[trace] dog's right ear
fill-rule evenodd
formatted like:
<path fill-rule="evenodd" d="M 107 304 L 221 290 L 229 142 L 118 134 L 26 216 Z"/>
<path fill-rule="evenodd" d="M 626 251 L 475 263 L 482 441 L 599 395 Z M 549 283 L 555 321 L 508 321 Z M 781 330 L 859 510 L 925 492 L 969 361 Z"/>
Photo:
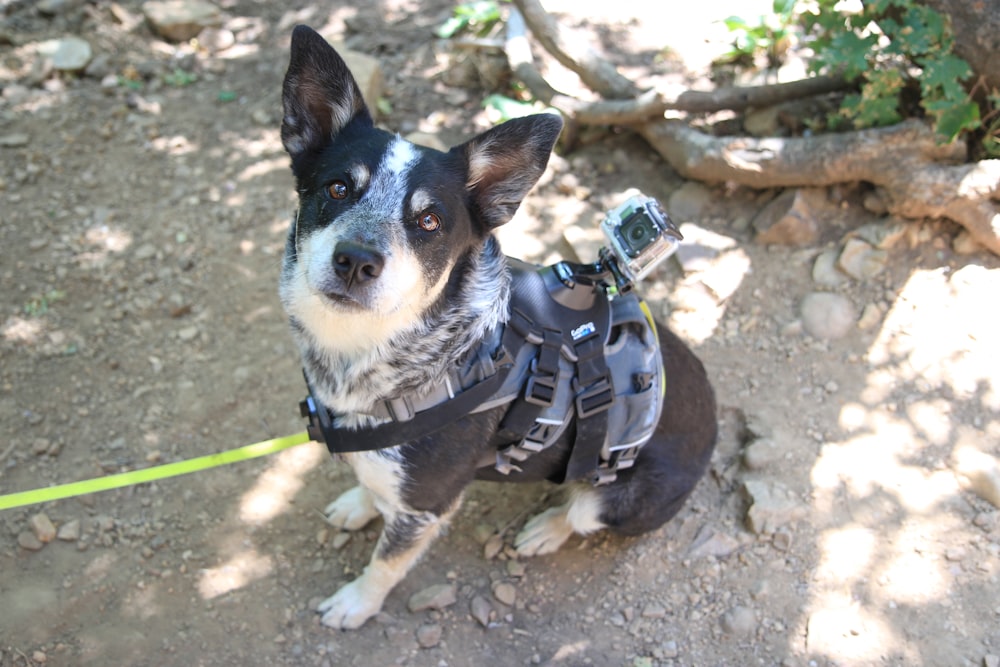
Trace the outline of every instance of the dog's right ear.
<path fill-rule="evenodd" d="M 290 61 L 283 84 L 283 119 L 281 127 L 281 139 L 286 150 L 294 160 L 305 152 L 319 150 L 330 141 L 352 120 L 359 118 L 371 125 L 373 121 L 354 78 L 345 62 L 323 37 L 307 26 L 299 25 L 292 32 Z"/>

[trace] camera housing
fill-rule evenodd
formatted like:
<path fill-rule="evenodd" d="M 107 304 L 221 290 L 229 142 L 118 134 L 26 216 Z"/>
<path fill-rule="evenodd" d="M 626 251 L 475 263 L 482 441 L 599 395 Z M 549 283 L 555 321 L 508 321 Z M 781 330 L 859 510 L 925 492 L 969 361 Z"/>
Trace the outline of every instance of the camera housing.
<path fill-rule="evenodd" d="M 618 268 L 630 282 L 640 281 L 660 263 L 674 253 L 683 237 L 656 199 L 639 194 L 631 197 L 619 206 L 608 211 L 600 226 L 610 244 L 610 249 Z"/>

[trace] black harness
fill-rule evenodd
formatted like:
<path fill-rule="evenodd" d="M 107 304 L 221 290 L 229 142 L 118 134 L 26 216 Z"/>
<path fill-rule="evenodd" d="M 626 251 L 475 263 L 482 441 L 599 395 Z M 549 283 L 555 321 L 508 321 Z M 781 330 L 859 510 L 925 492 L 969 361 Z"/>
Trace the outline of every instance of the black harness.
<path fill-rule="evenodd" d="M 572 450 L 562 482 L 588 479 L 597 485 L 614 481 L 617 471 L 629 467 L 655 428 L 663 404 L 663 373 L 655 326 L 642 301 L 632 293 L 622 294 L 602 283 L 589 281 L 566 262 L 540 268 L 511 258 L 511 314 L 506 324 L 491 333 L 450 371 L 446 379 L 420 396 L 393 397 L 375 406 L 369 413 L 383 422 L 378 425 L 353 429 L 336 426 L 336 415 L 313 399 L 312 387 L 300 407 L 311 438 L 324 443 L 333 454 L 366 451 L 396 446 L 429 435 L 454 422 L 458 417 L 508 405 L 495 436 L 496 460 L 490 464 L 502 475 L 521 470 L 517 464 L 553 444 L 573 421 L 576 427 Z"/>

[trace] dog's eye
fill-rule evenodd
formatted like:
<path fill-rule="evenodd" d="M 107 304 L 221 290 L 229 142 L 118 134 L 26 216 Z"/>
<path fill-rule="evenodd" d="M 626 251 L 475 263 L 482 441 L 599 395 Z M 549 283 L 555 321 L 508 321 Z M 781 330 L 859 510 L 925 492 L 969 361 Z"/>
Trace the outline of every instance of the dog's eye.
<path fill-rule="evenodd" d="M 433 213 L 427 212 L 421 214 L 417 220 L 417 224 L 420 229 L 427 232 L 433 232 L 438 230 L 441 226 L 441 222 L 438 216 Z"/>
<path fill-rule="evenodd" d="M 337 180 L 328 185 L 328 192 L 331 197 L 336 200 L 342 200 L 347 198 L 349 194 L 349 186 L 343 181 Z"/>

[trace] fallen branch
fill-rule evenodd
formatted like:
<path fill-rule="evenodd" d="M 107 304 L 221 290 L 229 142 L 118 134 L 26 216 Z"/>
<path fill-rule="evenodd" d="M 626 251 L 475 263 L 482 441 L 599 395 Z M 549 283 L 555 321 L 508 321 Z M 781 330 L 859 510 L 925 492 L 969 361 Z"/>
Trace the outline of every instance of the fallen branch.
<path fill-rule="evenodd" d="M 753 107 L 766 107 L 797 99 L 849 89 L 854 83 L 840 77 L 821 76 L 797 81 L 749 87 L 728 87 L 710 91 L 700 91 L 677 85 L 671 90 L 649 90 L 641 93 L 629 82 L 631 94 L 626 100 L 619 94 L 625 91 L 624 77 L 608 75 L 608 68 L 618 73 L 606 60 L 596 58 L 592 50 L 583 47 L 569 48 L 568 44 L 578 45 L 581 40 L 567 38 L 566 33 L 541 9 L 536 0 L 515 0 L 515 4 L 528 10 L 535 18 L 530 22 L 516 9 L 511 11 L 507 24 L 507 35 L 504 47 L 513 75 L 527 87 L 534 97 L 557 109 L 570 119 L 583 125 L 632 125 L 663 117 L 665 112 L 709 113 L 724 110 L 740 111 Z M 527 37 L 527 26 L 535 35 L 544 46 L 558 49 L 556 58 L 575 73 L 593 90 L 611 99 L 583 101 L 552 88 L 535 67 Z M 591 61 L 601 68 L 600 72 L 589 72 Z"/>

